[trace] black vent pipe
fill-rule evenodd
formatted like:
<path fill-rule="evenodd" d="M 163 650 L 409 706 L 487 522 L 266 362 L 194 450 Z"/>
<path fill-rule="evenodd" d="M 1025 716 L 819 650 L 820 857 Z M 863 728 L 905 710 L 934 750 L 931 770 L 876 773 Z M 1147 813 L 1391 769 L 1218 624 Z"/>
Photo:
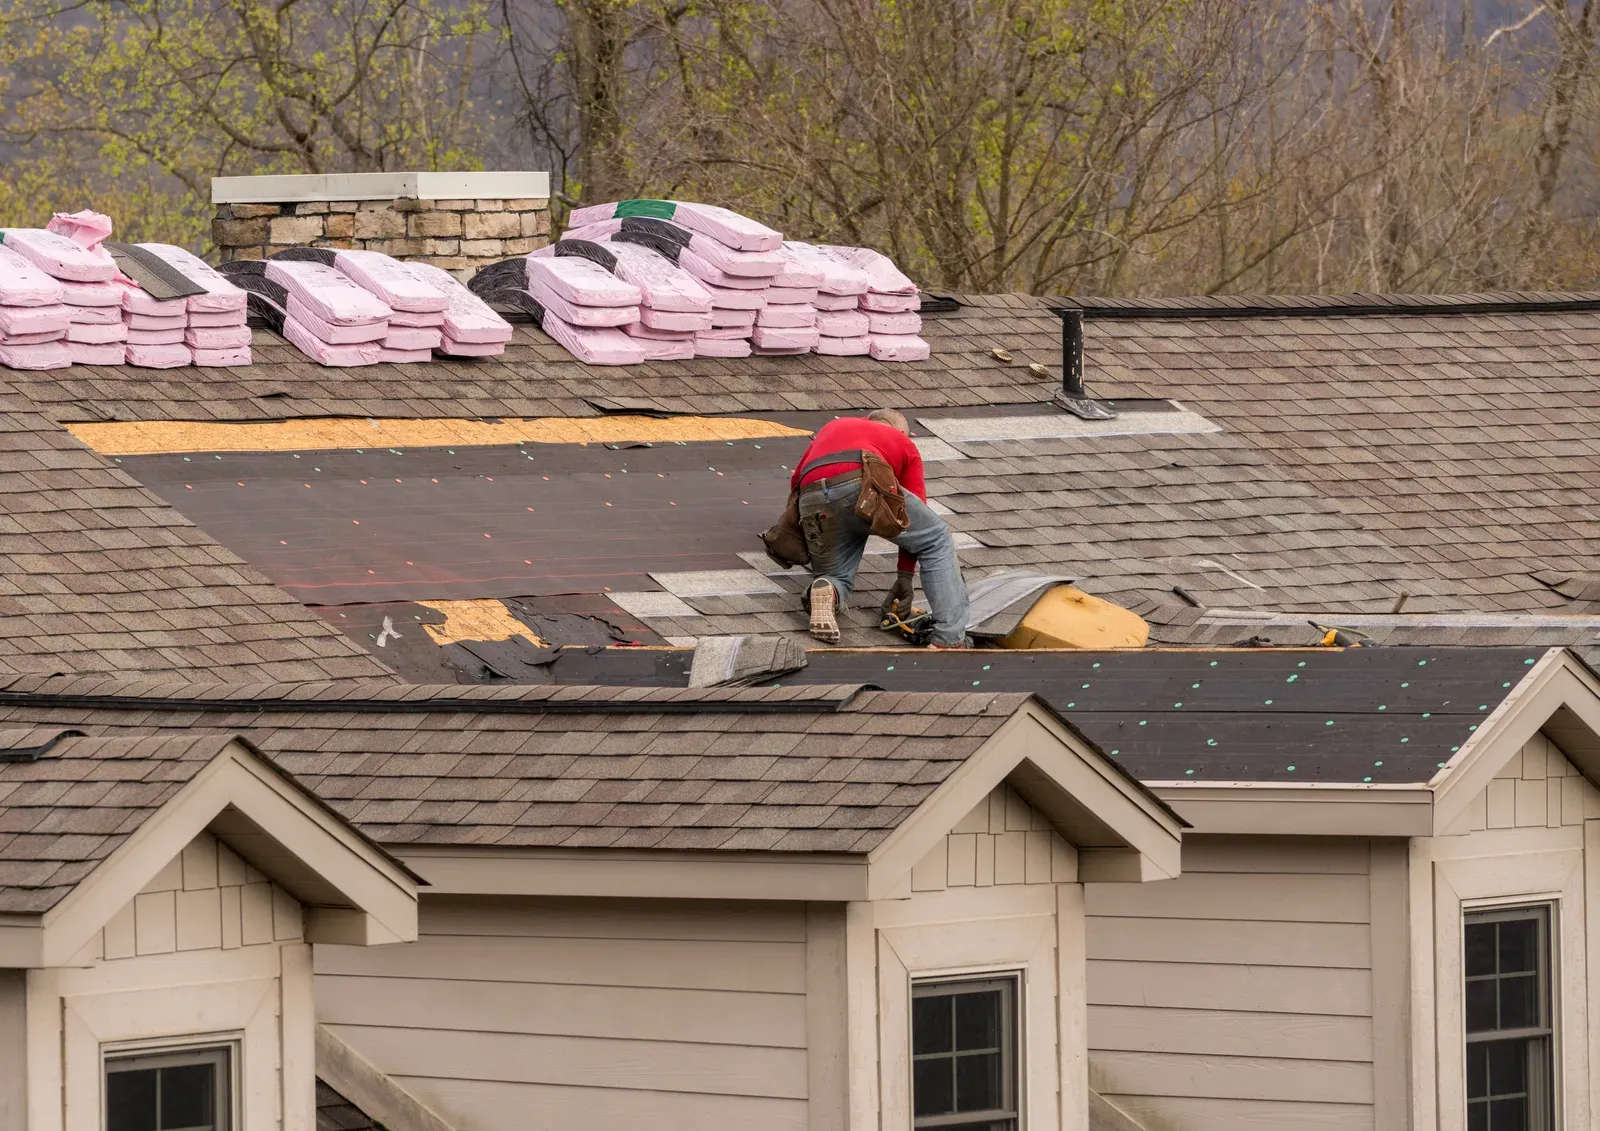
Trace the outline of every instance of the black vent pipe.
<path fill-rule="evenodd" d="M 1083 346 L 1084 337 L 1083 330 L 1084 311 L 1080 308 L 1065 307 L 1058 310 L 1062 320 L 1062 388 L 1053 399 L 1056 404 L 1081 418 L 1091 420 L 1107 420 L 1113 418 L 1118 414 L 1105 404 L 1088 396 L 1084 383 Z"/>
<path fill-rule="evenodd" d="M 1063 390 L 1068 396 L 1081 398 L 1086 396 L 1083 380 L 1083 310 L 1076 308 L 1064 308 L 1061 312 L 1063 330 L 1062 339 L 1062 358 Z"/>

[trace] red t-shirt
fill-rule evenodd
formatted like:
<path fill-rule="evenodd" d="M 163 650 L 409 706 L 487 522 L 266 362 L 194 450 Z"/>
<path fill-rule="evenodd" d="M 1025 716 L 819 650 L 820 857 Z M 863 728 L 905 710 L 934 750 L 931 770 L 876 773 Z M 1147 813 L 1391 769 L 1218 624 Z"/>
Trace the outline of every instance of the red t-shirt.
<path fill-rule="evenodd" d="M 888 463 L 903 489 L 925 502 L 926 494 L 923 461 L 915 444 L 908 436 L 891 426 L 864 418 L 846 417 L 833 420 L 817 431 L 791 476 L 791 490 L 819 479 L 843 474 L 859 469 L 859 461 L 820 465 L 810 470 L 801 479 L 801 469 L 813 460 L 838 452 L 857 452 L 864 448 L 874 451 Z M 916 558 L 901 549 L 897 567 L 902 571 L 914 570 Z"/>

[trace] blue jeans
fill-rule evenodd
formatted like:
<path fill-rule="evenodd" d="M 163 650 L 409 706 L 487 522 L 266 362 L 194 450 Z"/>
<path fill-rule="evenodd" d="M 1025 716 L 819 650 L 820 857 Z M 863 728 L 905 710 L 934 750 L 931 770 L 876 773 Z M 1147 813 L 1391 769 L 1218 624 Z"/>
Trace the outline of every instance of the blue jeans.
<path fill-rule="evenodd" d="M 858 480 L 832 486 L 810 485 L 802 489 L 799 499 L 801 523 L 812 559 L 812 575 L 831 582 L 843 607 L 849 598 L 871 528 L 854 512 L 861 487 Z M 923 588 L 933 616 L 932 644 L 959 645 L 965 640 L 969 601 L 951 533 L 945 522 L 919 499 L 907 492 L 905 498 L 910 526 L 892 542 L 913 555 L 921 567 Z"/>

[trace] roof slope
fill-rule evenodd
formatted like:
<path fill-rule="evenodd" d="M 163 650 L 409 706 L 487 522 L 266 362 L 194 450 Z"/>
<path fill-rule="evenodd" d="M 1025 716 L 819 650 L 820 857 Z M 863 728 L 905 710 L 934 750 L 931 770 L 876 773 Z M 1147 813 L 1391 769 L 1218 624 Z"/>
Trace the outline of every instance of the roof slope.
<path fill-rule="evenodd" d="M 387 675 L 388 669 L 280 591 L 143 487 L 34 411 L 19 411 L 18 385 L 0 381 L 0 672 L 203 672 L 219 679 L 309 679 Z"/>
<path fill-rule="evenodd" d="M 52 908 L 228 745 L 232 735 L 215 732 L 168 733 L 157 737 L 60 737 L 61 727 L 0 731 L 0 914 L 40 914 Z M 56 737 L 56 741 L 37 761 L 5 762 L 5 751 L 43 745 Z"/>
<path fill-rule="evenodd" d="M 453 844 L 865 853 L 877 845 L 1030 698 L 1026 694 L 956 693 L 932 695 L 822 687 L 748 690 L 517 688 L 395 688 L 358 684 L 312 688 L 242 688 L 226 700 L 220 690 L 81 680 L 23 680 L 0 695 L 0 725 L 18 726 L 67 721 L 97 735 L 145 735 L 196 726 L 245 737 L 362 831 L 385 845 Z"/>
<path fill-rule="evenodd" d="M 1176 643 L 1240 641 L 1258 631 L 1278 641 L 1310 639 L 1309 625 L 1249 626 L 1265 614 L 1386 617 L 1406 593 L 1405 614 L 1598 612 L 1600 552 L 1592 500 L 1600 483 L 1600 295 L 1556 296 L 1334 296 L 1123 301 L 1087 300 L 1087 380 L 1094 394 L 1122 399 L 1123 425 L 1041 436 L 1038 428 L 957 429 L 930 470 L 930 494 L 951 512 L 969 577 L 1016 566 L 1079 575 L 1085 589 L 1134 608 L 1154 623 L 1153 640 Z M 503 358 L 331 371 L 313 364 L 264 330 L 256 332 L 258 364 L 248 369 L 168 372 L 80 367 L 12 383 L 13 396 L 54 420 L 260 420 L 315 416 L 464 417 L 592 416 L 603 411 L 829 414 L 889 403 L 909 408 L 925 435 L 953 415 L 1039 417 L 1056 381 L 1031 377 L 1028 361 L 1060 370 L 1060 324 L 1043 299 L 989 295 L 925 320 L 934 355 L 926 362 L 892 366 L 859 358 L 704 359 L 611 369 L 582 366 L 531 326 L 521 326 Z M 658 637 L 803 630 L 793 578 L 771 585 L 681 595 L 646 621 Z M 719 524 L 695 531 L 696 568 L 749 569 L 760 498 L 723 480 Z M 321 599 L 366 602 L 328 615 L 364 642 L 379 639 L 383 617 L 429 619 L 406 600 L 507 596 L 520 575 L 502 570 L 494 590 L 392 594 L 393 609 L 347 587 Z M 1513 621 L 1487 629 L 1497 644 L 1533 640 L 1577 644 L 1594 630 Z M 118 656 L 91 654 L 83 631 L 38 650 L 82 654 L 66 670 L 116 670 Z M 490 543 L 445 526 L 436 543 L 478 561 Z M 861 604 L 875 607 L 889 559 L 869 556 Z M 869 610 L 848 617 L 847 643 L 882 643 Z M 541 472 L 581 485 L 576 465 L 562 472 L 562 445 L 545 445 Z M 1209 430 L 1167 428 L 1173 400 Z M 161 483 L 180 510 L 202 484 Z M 1473 642 L 1479 624 L 1449 624 L 1449 640 Z M 650 571 L 619 559 L 613 573 L 639 578 Z M 261 616 L 267 602 L 247 600 L 233 616 Z M 441 514 L 461 515 L 464 488 Z M 1011 351 L 1010 365 L 989 355 L 994 346 Z M 537 523 L 518 533 L 537 541 Z"/>

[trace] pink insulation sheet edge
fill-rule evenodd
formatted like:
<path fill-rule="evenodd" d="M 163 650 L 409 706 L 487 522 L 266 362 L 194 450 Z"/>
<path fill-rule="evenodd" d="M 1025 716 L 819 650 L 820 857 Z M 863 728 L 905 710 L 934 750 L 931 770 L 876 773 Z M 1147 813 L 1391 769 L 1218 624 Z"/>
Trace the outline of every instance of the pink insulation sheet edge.
<path fill-rule="evenodd" d="M 701 282 L 654 250 L 640 245 L 604 240 L 598 242 L 616 258 L 615 276 L 640 288 L 644 305 L 661 311 L 706 313 L 712 309 L 712 294 Z"/>
<path fill-rule="evenodd" d="M 730 358 L 735 359 L 749 357 L 751 353 L 751 343 L 746 338 L 728 339 L 707 338 L 696 334 L 694 341 L 694 356 L 699 357 Z"/>
<path fill-rule="evenodd" d="M 248 326 L 198 327 L 190 325 L 185 331 L 184 342 L 193 349 L 223 350 L 249 347 L 252 342 L 252 333 Z"/>
<path fill-rule="evenodd" d="M 818 325 L 819 312 L 809 304 L 774 305 L 770 303 L 756 314 L 756 327 L 783 328 L 812 328 Z"/>
<path fill-rule="evenodd" d="M 126 347 L 122 342 L 106 343 L 93 343 L 68 340 L 66 344 L 72 365 L 89 365 L 112 366 L 126 364 Z"/>
<path fill-rule="evenodd" d="M 89 345 L 102 345 L 126 342 L 128 331 L 126 326 L 120 322 L 112 324 L 84 324 L 75 322 L 68 325 L 65 339 L 70 343 Z"/>
<path fill-rule="evenodd" d="M 57 332 L 64 334 L 70 322 L 70 310 L 64 305 L 16 307 L 0 306 L 0 334 L 6 335 Z"/>
<path fill-rule="evenodd" d="M 640 310 L 639 306 L 591 306 L 573 302 L 548 284 L 544 278 L 535 276 L 529 279 L 527 291 L 543 308 L 571 325 L 592 328 L 619 327 L 639 320 Z"/>
<path fill-rule="evenodd" d="M 837 356 L 860 356 L 870 354 L 870 339 L 865 335 L 856 337 L 821 337 L 813 349 L 818 355 Z"/>

